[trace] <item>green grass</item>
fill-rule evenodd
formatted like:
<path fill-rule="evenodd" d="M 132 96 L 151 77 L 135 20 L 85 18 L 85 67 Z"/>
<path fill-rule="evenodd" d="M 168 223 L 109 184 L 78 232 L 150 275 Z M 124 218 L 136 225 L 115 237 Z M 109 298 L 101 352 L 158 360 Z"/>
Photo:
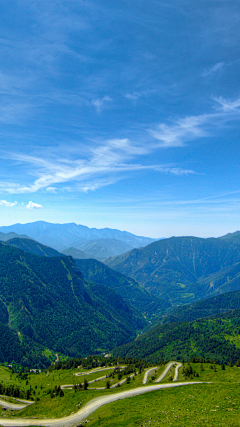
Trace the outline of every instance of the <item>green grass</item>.
<path fill-rule="evenodd" d="M 218 364 L 213 370 L 213 365 L 209 363 L 203 364 L 203 371 L 200 363 L 192 364 L 193 369 L 198 373 L 199 377 L 191 379 L 184 377 L 182 367 L 179 371 L 179 381 L 203 381 L 209 383 L 179 387 L 151 392 L 104 405 L 88 417 L 88 426 L 93 427 L 122 427 L 127 426 L 131 427 L 164 426 L 210 426 L 235 427 L 240 426 L 240 368 L 227 366 L 223 371 Z M 44 372 L 40 374 L 28 374 L 28 385 L 25 380 L 21 380 L 7 368 L 0 366 L 0 382 L 7 384 L 16 384 L 23 388 L 31 388 L 35 390 L 35 398 L 39 397 L 39 401 L 23 410 L 15 412 L 0 410 L 0 416 L 16 418 L 20 417 L 55 418 L 67 416 L 77 411 L 92 399 L 101 396 L 127 390 L 141 386 L 144 373 L 136 375 L 130 382 L 114 389 L 77 391 L 71 390 L 64 390 L 64 397 L 55 396 L 51 398 L 47 391 L 60 384 L 72 384 L 75 377 L 77 383 L 85 378 L 88 380 L 99 377 L 113 370 L 95 372 L 81 377 L 72 376 L 78 369 L 53 371 L 48 374 Z M 165 383 L 170 381 L 174 374 L 174 368 L 172 368 L 162 382 Z M 98 387 L 102 381 L 105 387 L 107 378 L 99 382 L 89 385 Z M 155 376 L 158 377 L 165 367 L 161 366 Z M 150 376 L 148 384 L 154 383 Z M 118 381 L 116 375 L 114 381 Z"/>
<path fill-rule="evenodd" d="M 237 387 L 229 384 L 206 384 L 204 385 L 195 385 L 171 389 L 161 390 L 122 400 L 104 406 L 92 414 L 88 419 L 88 426 L 93 427 L 122 427 L 127 426 L 131 427 L 160 426 L 179 426 L 183 427 L 190 426 L 209 426 L 236 427 L 240 425 L 240 414 L 239 403 L 240 393 Z"/>
<path fill-rule="evenodd" d="M 43 372 L 39 374 L 32 373 L 28 374 L 28 378 L 27 380 L 19 378 L 16 374 L 12 374 L 10 370 L 6 367 L 0 366 L 0 381 L 5 385 L 10 385 L 14 384 L 19 386 L 21 390 L 26 391 L 31 387 L 35 392 L 35 397 L 42 397 L 48 390 L 60 385 L 69 384 L 76 384 L 83 383 L 85 378 L 88 382 L 89 381 L 110 373 L 113 372 L 113 368 L 109 368 L 108 370 L 93 372 L 88 375 L 86 370 L 83 369 L 57 370 L 49 372 Z M 77 376 L 73 374 L 81 372 L 85 375 Z"/>
<path fill-rule="evenodd" d="M 212 364 L 203 364 L 204 371 L 201 371 L 201 364 L 192 364 L 193 369 L 199 374 L 199 377 L 189 381 L 204 381 L 212 382 L 212 384 L 189 385 L 172 389 L 161 390 L 122 400 L 103 406 L 93 413 L 88 419 L 90 427 L 125 427 L 123 426 L 135 427 L 178 426 L 182 427 L 189 426 L 211 426 L 234 427 L 240 426 L 240 407 L 239 403 L 240 399 L 240 369 L 226 366 L 226 370 L 222 370 L 220 366 L 216 366 L 216 372 L 211 368 Z M 180 368 L 178 381 L 184 382 L 189 380 L 189 378 L 184 378 Z M 169 372 L 162 382 L 163 383 L 169 382 L 169 378 L 173 373 L 173 367 Z"/>

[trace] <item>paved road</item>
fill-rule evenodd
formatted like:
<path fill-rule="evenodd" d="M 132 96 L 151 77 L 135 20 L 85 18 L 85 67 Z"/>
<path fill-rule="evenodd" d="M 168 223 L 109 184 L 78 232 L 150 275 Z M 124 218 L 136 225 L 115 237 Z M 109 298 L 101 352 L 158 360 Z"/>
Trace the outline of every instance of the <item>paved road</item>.
<path fill-rule="evenodd" d="M 173 381 L 177 381 L 178 377 L 178 373 L 179 369 L 182 365 L 182 363 L 176 363 L 175 373 Z"/>
<path fill-rule="evenodd" d="M 127 381 L 127 378 L 124 378 L 124 379 L 110 386 L 110 388 L 115 388 L 122 385 L 123 384 Z M 106 376 L 102 376 L 104 377 L 100 377 L 94 380 L 89 381 L 88 384 L 91 384 L 106 378 L 109 378 Z M 89 390 L 104 390 L 107 388 L 105 387 L 88 387 Z M 75 386 L 73 385 L 63 385 L 62 384 L 61 389 L 71 389 Z M 133 378 L 135 376 L 135 373 L 131 375 L 128 377 Z"/>
<path fill-rule="evenodd" d="M 88 380 L 88 384 L 92 384 L 93 383 L 101 380 L 107 378 L 106 374 L 105 376 L 99 377 L 93 380 L 89 381 Z M 76 384 L 65 384 L 67 385 L 63 385 L 59 388 L 64 389 L 70 389 L 74 388 L 74 385 Z M 77 383 L 76 385 L 78 385 Z"/>
<path fill-rule="evenodd" d="M 89 373 L 91 373 L 100 371 L 109 370 L 109 366 L 108 368 L 105 368 L 97 370 L 92 371 L 88 373 L 83 373 L 75 374 L 77 373 L 73 374 L 77 376 L 84 375 L 89 375 Z M 88 381 L 88 384 L 91 384 L 99 381 L 108 377 L 109 376 L 105 375 L 92 380 Z M 61 389 L 72 389 L 74 386 L 74 384 L 67 384 L 61 386 Z M 111 387 L 112 388 L 116 387 L 119 383 L 120 385 L 126 381 L 126 379 L 125 379 L 116 384 Z M 119 368 L 119 370 L 121 370 L 126 366 L 115 366 L 117 367 L 112 367 L 113 371 L 115 368 Z M 105 389 L 105 387 L 95 388 L 96 387 L 90 389 L 99 389 L 97 390 Z M 135 375 L 134 373 L 131 377 Z"/>
<path fill-rule="evenodd" d="M 169 362 L 166 366 L 166 367 L 162 373 L 155 381 L 155 383 L 157 383 L 161 381 L 166 375 L 172 366 L 176 364 L 178 362 L 176 362 L 172 361 L 174 362 Z"/>
<path fill-rule="evenodd" d="M 158 366 L 151 368 L 146 371 L 143 379 L 143 384 L 145 385 L 147 382 L 148 376 L 152 373 L 154 372 L 155 373 L 158 368 Z"/>
<path fill-rule="evenodd" d="M 13 403 L 0 399 L 0 406 L 1 406 L 6 409 L 15 410 L 19 410 L 23 409 L 31 404 L 35 403 L 35 402 L 18 399 L 14 399 L 17 401 L 21 402 L 20 404 L 14 403 Z M 6 396 L 6 399 L 8 397 L 9 399 L 9 396 Z M 0 396 L 4 398 L 5 396 Z"/>
<path fill-rule="evenodd" d="M 115 384 L 110 387 L 111 388 L 115 388 L 119 386 L 119 385 L 121 386 L 123 384 L 127 381 L 127 378 L 124 379 Z M 128 376 L 131 378 L 132 378 L 136 375 L 135 374 L 135 373 L 132 374 Z"/>
<path fill-rule="evenodd" d="M 117 368 L 121 368 L 121 369 L 126 367 L 126 365 L 122 366 L 123 365 L 119 366 L 119 365 L 117 366 L 101 368 L 95 368 L 90 371 L 86 372 L 84 372 L 74 373 L 75 376 L 79 376 L 90 375 L 90 374 L 102 371 L 111 369 L 113 370 Z"/>
<path fill-rule="evenodd" d="M 44 419 L 40 420 L 36 419 L 12 419 L 0 418 L 0 425 L 7 427 L 23 427 L 30 426 L 55 427 L 76 427 L 80 422 L 84 420 L 97 409 L 102 406 L 109 403 L 122 399 L 142 394 L 147 392 L 154 391 L 162 389 L 170 388 L 195 384 L 202 384 L 202 382 L 187 382 L 181 383 L 160 384 L 142 387 L 139 387 L 134 389 L 113 394 L 96 398 L 91 401 L 76 413 L 71 415 L 67 417 L 56 419 Z"/>

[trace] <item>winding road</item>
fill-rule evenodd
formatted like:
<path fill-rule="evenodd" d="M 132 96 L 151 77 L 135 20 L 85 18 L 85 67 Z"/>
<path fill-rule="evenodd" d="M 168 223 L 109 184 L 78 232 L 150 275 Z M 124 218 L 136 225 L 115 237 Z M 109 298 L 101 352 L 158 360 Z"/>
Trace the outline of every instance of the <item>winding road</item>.
<path fill-rule="evenodd" d="M 177 381 L 178 377 L 178 373 L 179 369 L 182 365 L 182 363 L 177 363 L 179 362 L 176 363 L 175 374 L 173 380 L 174 382 Z"/>
<path fill-rule="evenodd" d="M 74 373 L 73 375 L 77 376 L 81 376 L 88 375 L 98 372 L 112 369 L 125 368 L 126 366 L 127 365 L 122 366 L 118 365 L 117 366 L 102 368 L 95 368 L 90 371 L 86 372 L 84 372 Z"/>
<path fill-rule="evenodd" d="M 157 383 L 161 381 L 166 375 L 172 366 L 177 364 L 177 362 L 172 361 L 170 362 L 166 365 L 166 367 L 159 377 L 155 380 L 155 383 Z"/>
<path fill-rule="evenodd" d="M 19 410 L 23 409 L 28 406 L 36 402 L 32 401 L 30 401 L 13 398 L 17 401 L 22 403 L 18 404 L 19 403 L 12 403 L 5 400 L 0 399 L 0 406 L 6 409 L 15 410 Z M 4 398 L 5 396 L 1 396 L 0 397 Z M 9 396 L 6 396 L 7 399 Z"/>
<path fill-rule="evenodd" d="M 181 383 L 160 384 L 142 387 L 139 387 L 134 389 L 121 392 L 96 398 L 92 400 L 77 412 L 67 417 L 55 419 L 29 419 L 13 418 L 15 419 L 0 418 L 0 425 L 4 427 L 23 427 L 27 426 L 58 427 L 76 427 L 80 422 L 84 420 L 97 409 L 102 406 L 109 403 L 119 400 L 157 390 L 196 384 L 203 384 L 203 382 L 187 382 Z"/>
<path fill-rule="evenodd" d="M 76 373 L 74 374 L 75 376 L 88 375 L 92 373 L 98 372 L 106 370 L 109 370 L 109 366 L 108 368 L 102 368 L 97 370 L 93 370 L 88 373 Z M 106 376 L 99 377 L 95 379 L 88 381 L 88 384 L 92 384 L 106 378 L 108 378 L 108 375 L 104 375 Z M 61 387 L 62 391 L 64 389 L 72 389 L 74 386 L 74 384 L 69 384 L 65 385 L 62 385 Z M 121 381 L 111 386 L 110 388 L 114 388 L 118 386 L 119 385 L 121 385 L 128 380 L 126 378 Z M 113 369 L 113 370 L 118 368 L 119 370 L 119 371 L 125 368 L 125 366 L 116 366 L 111 368 Z M 106 387 L 98 387 L 100 388 L 95 387 L 91 388 L 89 386 L 89 389 L 93 389 L 100 390 L 106 389 Z M 134 374 L 129 377 L 131 378 L 136 374 Z"/>
<path fill-rule="evenodd" d="M 157 366 L 147 370 L 144 375 L 143 382 L 144 386 L 138 387 L 137 388 L 109 395 L 107 395 L 93 399 L 77 412 L 66 417 L 55 419 L 38 419 L 0 418 L 0 426 L 7 427 L 21 427 L 30 426 L 55 427 L 75 427 L 84 420 L 97 409 L 103 405 L 122 399 L 142 394 L 153 391 L 170 388 L 195 384 L 203 384 L 203 382 L 184 382 L 176 383 L 178 376 L 178 372 L 182 364 L 177 362 L 171 361 L 166 366 L 164 370 L 154 383 L 156 383 L 161 381 L 168 373 L 171 367 L 175 365 L 175 372 L 173 382 L 166 384 L 144 385 L 147 383 L 148 377 L 151 373 L 155 372 L 158 368 Z M 16 410 L 24 409 L 25 407 L 34 402 L 17 399 L 15 399 L 23 404 L 14 404 L 0 399 L 0 405 L 7 409 Z M 89 375 L 91 373 L 103 371 L 110 368 L 100 368 L 82 374 Z M 118 384 L 122 384 L 127 381 L 127 377 L 118 383 L 110 387 L 112 388 L 117 387 Z M 90 381 L 88 382 L 91 383 L 98 381 L 106 377 L 107 376 L 103 376 Z M 61 388 L 73 387 L 71 385 L 62 385 Z M 103 390 L 106 388 L 99 388 L 99 390 Z M 132 374 L 130 377 L 134 376 L 136 374 Z"/>
<path fill-rule="evenodd" d="M 145 385 L 147 383 L 148 377 L 150 374 L 154 372 L 155 373 L 158 368 L 158 366 L 153 367 L 155 368 L 151 368 L 146 371 L 143 379 L 143 384 Z"/>

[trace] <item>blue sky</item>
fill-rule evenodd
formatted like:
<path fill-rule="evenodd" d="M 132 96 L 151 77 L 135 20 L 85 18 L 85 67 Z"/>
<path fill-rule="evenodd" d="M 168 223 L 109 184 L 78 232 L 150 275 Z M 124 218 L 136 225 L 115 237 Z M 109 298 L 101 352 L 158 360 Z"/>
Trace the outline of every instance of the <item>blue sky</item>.
<path fill-rule="evenodd" d="M 53 222 L 74 222 L 96 228 L 111 227 L 153 237 L 166 237 L 174 235 L 218 236 L 240 229 L 240 146 L 239 141 L 240 119 L 240 2 L 228 0 L 176 0 L 120 1 L 66 0 L 11 0 L 7 2 L 0 0 L 1 7 L 0 44 L 0 199 L 1 225 L 42 220 Z"/>

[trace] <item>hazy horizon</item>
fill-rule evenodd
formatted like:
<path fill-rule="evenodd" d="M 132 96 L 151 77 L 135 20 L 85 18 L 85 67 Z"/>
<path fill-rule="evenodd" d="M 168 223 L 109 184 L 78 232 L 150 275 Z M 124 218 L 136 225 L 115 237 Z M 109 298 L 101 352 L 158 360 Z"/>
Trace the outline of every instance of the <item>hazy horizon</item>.
<path fill-rule="evenodd" d="M 158 236 L 152 236 L 141 234 L 137 234 L 125 229 L 119 229 L 115 227 L 114 229 L 118 230 L 124 232 L 128 232 L 133 234 L 136 235 L 144 237 L 149 237 L 155 239 L 162 239 L 174 237 L 183 237 L 187 236 L 198 237 L 206 238 L 217 237 L 221 237 L 231 232 L 227 231 L 227 232 L 218 236 L 211 236 L 213 235 L 205 236 L 201 236 L 189 234 L 190 235 L 180 235 Z M 72 222 L 67 223 L 61 222 L 52 222 L 40 220 L 36 221 L 33 221 L 29 223 L 40 222 L 44 222 L 56 225 L 66 225 L 71 224 L 80 225 L 86 227 L 90 229 L 101 229 L 108 228 L 112 229 L 114 228 L 108 227 L 89 227 L 84 224 Z M 20 225 L 29 224 L 27 221 L 27 223 L 23 223 L 19 222 L 21 223 L 16 223 L 7 225 L 7 227 L 10 226 L 10 227 L 15 225 L 22 224 Z M 240 230 L 236 230 L 232 232 L 235 232 L 239 231 Z M 0 225 L 1 228 L 3 226 L 1 225 Z M 7 230 L 6 233 L 8 232 Z"/>

